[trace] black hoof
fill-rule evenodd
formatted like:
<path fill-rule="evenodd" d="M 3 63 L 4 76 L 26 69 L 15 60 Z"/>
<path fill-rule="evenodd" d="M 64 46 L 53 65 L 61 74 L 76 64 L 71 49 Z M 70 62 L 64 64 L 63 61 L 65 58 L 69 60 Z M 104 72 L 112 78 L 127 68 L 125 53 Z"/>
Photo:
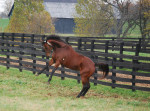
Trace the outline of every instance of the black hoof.
<path fill-rule="evenodd" d="M 79 94 L 76 98 L 80 98 Z"/>

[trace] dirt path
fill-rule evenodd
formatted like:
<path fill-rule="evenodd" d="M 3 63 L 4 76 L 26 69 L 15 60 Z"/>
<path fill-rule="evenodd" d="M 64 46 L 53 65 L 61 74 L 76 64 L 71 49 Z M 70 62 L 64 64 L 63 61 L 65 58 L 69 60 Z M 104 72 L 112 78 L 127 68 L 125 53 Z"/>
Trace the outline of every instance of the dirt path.
<path fill-rule="evenodd" d="M 116 73 L 116 77 L 124 78 L 131 79 L 132 79 L 132 75 L 122 74 Z M 149 80 L 150 82 L 150 77 L 148 77 L 136 76 L 136 79 L 141 80 Z M 136 87 L 137 86 L 147 87 L 150 88 L 150 84 L 138 83 L 136 83 Z M 130 82 L 126 82 L 116 81 L 117 84 L 132 85 L 132 83 Z M 76 73 L 66 72 L 64 72 L 68 75 L 78 76 L 77 75 Z M 25 59 L 21 60 L 24 61 L 28 62 L 33 63 L 33 60 L 29 59 Z M 46 65 L 46 63 L 45 62 L 37 61 L 36 62 L 37 64 Z M 19 65 L 19 63 L 11 62 L 9 63 L 12 65 L 20 66 Z M 19 59 L 18 57 L 10 57 L 10 59 L 16 60 L 20 60 Z M 22 65 L 25 67 L 32 68 L 33 66 L 28 65 L 24 64 Z M 104 79 L 104 81 L 109 82 L 113 81 L 110 79 Z M 102 72 L 98 71 L 98 76 L 102 76 Z M 6 63 L 6 61 L 2 60 L 0 60 L 0 63 Z M 56 73 L 61 74 L 61 71 L 57 70 L 56 69 Z M 39 70 L 41 70 L 41 68 L 39 67 L 36 68 Z M 110 76 L 113 74 L 110 72 L 109 75 Z M 92 77 L 91 77 L 92 79 L 94 78 Z"/>

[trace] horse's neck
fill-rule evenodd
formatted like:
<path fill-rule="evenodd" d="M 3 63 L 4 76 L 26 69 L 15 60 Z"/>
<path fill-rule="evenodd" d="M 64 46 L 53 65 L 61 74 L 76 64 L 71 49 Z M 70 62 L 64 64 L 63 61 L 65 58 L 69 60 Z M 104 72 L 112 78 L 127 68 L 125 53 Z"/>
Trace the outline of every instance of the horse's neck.
<path fill-rule="evenodd" d="M 66 47 L 64 46 L 68 45 L 63 42 L 55 40 L 51 40 L 49 42 L 54 46 L 52 47 L 57 48 Z"/>

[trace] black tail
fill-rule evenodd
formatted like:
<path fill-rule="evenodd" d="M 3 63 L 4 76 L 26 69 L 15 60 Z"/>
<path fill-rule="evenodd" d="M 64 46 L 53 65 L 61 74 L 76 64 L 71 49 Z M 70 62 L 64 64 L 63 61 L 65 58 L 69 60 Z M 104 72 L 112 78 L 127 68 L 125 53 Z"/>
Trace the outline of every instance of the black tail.
<path fill-rule="evenodd" d="M 100 79 L 100 80 L 105 78 L 108 74 L 109 72 L 109 68 L 108 64 L 101 63 L 97 63 L 94 65 L 99 67 L 100 68 L 98 69 L 103 71 L 103 75 Z"/>

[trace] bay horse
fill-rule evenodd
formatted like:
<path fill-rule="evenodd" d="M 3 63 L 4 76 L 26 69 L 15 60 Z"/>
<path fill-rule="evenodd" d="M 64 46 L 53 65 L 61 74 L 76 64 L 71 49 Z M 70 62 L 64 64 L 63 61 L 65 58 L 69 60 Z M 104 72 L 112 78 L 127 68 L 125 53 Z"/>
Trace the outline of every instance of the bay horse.
<path fill-rule="evenodd" d="M 60 65 L 61 65 L 68 68 L 73 70 L 77 70 L 80 71 L 80 74 L 83 87 L 79 94 L 77 96 L 78 99 L 81 96 L 85 96 L 85 95 L 88 91 L 90 87 L 89 78 L 93 75 L 95 71 L 95 67 L 98 66 L 100 70 L 101 68 L 103 72 L 103 76 L 99 79 L 101 79 L 105 78 L 108 74 L 109 73 L 109 69 L 108 64 L 100 63 L 96 64 L 89 58 L 80 54 L 75 51 L 74 50 L 70 45 L 66 43 L 62 40 L 61 40 L 59 36 L 55 35 L 50 35 L 52 36 L 48 36 L 46 41 L 42 41 L 42 44 L 45 51 L 47 57 L 49 57 L 51 54 L 52 52 L 52 57 L 50 61 L 49 62 L 49 66 L 47 66 L 41 71 L 36 75 L 38 75 L 42 73 L 47 68 L 55 63 L 54 67 L 48 80 L 48 82 L 49 84 L 55 71 L 59 66 Z M 53 53 L 52 51 L 53 49 Z"/>

